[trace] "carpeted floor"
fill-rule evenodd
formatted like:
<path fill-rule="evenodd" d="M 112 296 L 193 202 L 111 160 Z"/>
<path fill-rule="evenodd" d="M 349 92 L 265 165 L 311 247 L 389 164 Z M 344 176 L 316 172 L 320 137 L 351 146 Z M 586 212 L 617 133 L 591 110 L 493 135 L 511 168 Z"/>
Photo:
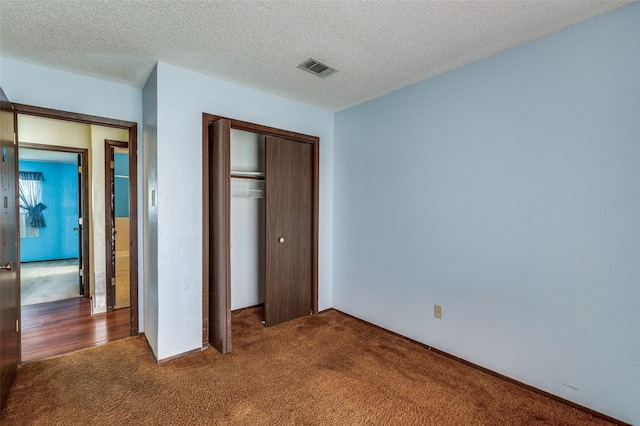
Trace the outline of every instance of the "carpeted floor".
<path fill-rule="evenodd" d="M 261 327 L 261 309 L 252 308 L 233 313 L 233 354 L 221 355 L 212 349 L 157 365 L 143 337 L 129 338 L 54 358 L 21 366 L 4 413 L 3 425 L 206 425 L 213 424 L 271 425 L 603 425 L 607 422 L 467 366 L 335 311 L 307 317 L 269 328 Z"/>

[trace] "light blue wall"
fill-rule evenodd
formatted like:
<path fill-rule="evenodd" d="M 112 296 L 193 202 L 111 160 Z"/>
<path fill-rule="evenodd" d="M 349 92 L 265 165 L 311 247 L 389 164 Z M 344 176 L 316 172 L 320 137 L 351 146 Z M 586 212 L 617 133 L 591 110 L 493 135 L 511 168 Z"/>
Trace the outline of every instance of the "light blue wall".
<path fill-rule="evenodd" d="M 146 279 L 144 283 L 144 297 L 145 315 L 144 320 L 145 336 L 157 360 L 158 358 L 158 260 L 157 234 L 158 226 L 158 211 L 157 204 L 152 202 L 152 191 L 157 191 L 157 172 L 158 102 L 157 65 L 150 75 L 143 89 L 143 116 L 144 124 L 143 131 L 144 135 L 143 144 L 144 148 L 143 173 L 146 179 L 140 183 L 144 193 L 143 212 L 143 237 L 146 250 L 142 260 Z"/>
<path fill-rule="evenodd" d="M 640 100 L 640 4 L 635 4 L 338 113 L 335 122 L 334 197 L 334 274 L 333 303 L 336 308 L 554 394 L 631 423 L 640 424 Z M 443 320 L 433 317 L 433 304 L 443 305 Z"/>
<path fill-rule="evenodd" d="M 114 153 L 114 172 L 115 176 L 114 181 L 114 186 L 115 216 L 119 218 L 125 218 L 129 217 L 129 195 L 128 191 L 129 179 L 128 180 L 129 172 L 129 168 L 128 164 L 129 158 L 128 154 L 122 153 Z"/>
<path fill-rule="evenodd" d="M 49 162 L 25 161 L 20 160 L 19 165 L 19 171 L 42 172 L 45 180 L 42 184 L 42 203 L 48 207 L 43 211 L 46 227 L 39 229 L 39 238 L 20 238 L 20 256 L 21 262 L 26 262 L 78 258 L 78 232 L 73 229 L 78 227 L 78 182 L 77 165 L 71 164 Z"/>
<path fill-rule="evenodd" d="M 157 66 L 157 141 L 158 237 L 158 301 L 159 305 L 158 340 L 158 354 L 161 359 L 201 347 L 202 339 L 202 112 L 209 113 L 312 135 L 320 137 L 320 249 L 319 304 L 321 310 L 331 307 L 332 188 L 333 132 L 333 113 L 252 89 L 160 63 Z"/>
<path fill-rule="evenodd" d="M 49 108 L 135 122 L 141 122 L 141 89 L 116 83 L 31 64 L 6 58 L 0 56 L 0 83 L 8 98 L 12 102 Z"/>
<path fill-rule="evenodd" d="M 141 148 L 142 134 L 142 89 L 79 75 L 46 67 L 31 64 L 6 58 L 0 57 L 0 85 L 10 101 L 18 103 L 129 121 L 138 123 L 138 144 L 139 164 L 141 164 L 144 153 Z M 144 287 L 139 285 L 139 330 L 144 332 L 144 305 Z M 142 262 L 145 249 L 142 238 L 139 238 L 139 284 L 144 282 Z M 139 166 L 138 182 L 143 182 L 142 166 Z M 139 211 L 142 211 L 143 195 L 139 194 Z M 143 220 L 139 220 L 139 236 L 141 233 Z"/>

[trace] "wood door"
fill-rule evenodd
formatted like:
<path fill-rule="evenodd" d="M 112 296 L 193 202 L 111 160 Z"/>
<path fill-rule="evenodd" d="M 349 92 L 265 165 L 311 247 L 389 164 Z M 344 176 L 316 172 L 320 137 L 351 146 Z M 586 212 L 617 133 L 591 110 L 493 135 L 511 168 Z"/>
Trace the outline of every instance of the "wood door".
<path fill-rule="evenodd" d="M 128 142 L 110 140 L 106 139 L 104 147 L 105 169 L 105 233 L 106 239 L 105 252 L 106 256 L 107 304 L 107 310 L 110 311 L 116 308 L 118 295 L 118 291 L 116 283 L 117 278 L 116 259 L 116 206 L 115 202 L 116 198 L 115 177 L 115 147 L 123 148 L 128 150 L 129 146 Z M 131 206 L 132 202 L 131 191 L 128 194 L 128 205 Z M 131 293 L 128 298 L 131 299 Z"/>
<path fill-rule="evenodd" d="M 211 215 L 209 231 L 209 274 L 210 280 L 209 295 L 209 343 L 222 353 L 231 352 L 231 317 L 230 262 L 230 128 L 230 122 L 226 119 L 220 119 L 210 125 L 209 134 L 209 204 Z"/>
<path fill-rule="evenodd" d="M 3 407 L 14 379 L 19 358 L 19 289 L 17 231 L 16 185 L 16 164 L 17 160 L 14 129 L 15 121 L 14 109 L 5 96 L 4 92 L 0 89 L 0 220 L 0 284 L 0 413 Z"/>
<path fill-rule="evenodd" d="M 83 217 L 83 205 L 84 201 L 83 192 L 83 172 L 82 154 L 77 154 L 78 178 L 78 183 L 77 187 L 78 191 L 78 225 L 73 229 L 78 231 L 78 249 L 79 279 L 79 295 L 87 297 L 89 292 L 85 292 L 84 265 L 84 240 Z"/>
<path fill-rule="evenodd" d="M 114 150 L 109 141 L 105 141 L 105 222 L 106 228 L 105 232 L 106 240 L 106 271 L 107 289 L 106 293 L 107 299 L 107 310 L 110 311 L 114 309 L 116 302 L 116 269 L 115 234 L 115 181 Z"/>
<path fill-rule="evenodd" d="M 265 181 L 266 264 L 265 325 L 270 326 L 310 314 L 312 310 L 313 205 L 313 144 L 267 136 L 265 144 L 266 150 L 265 164 L 266 168 Z"/>

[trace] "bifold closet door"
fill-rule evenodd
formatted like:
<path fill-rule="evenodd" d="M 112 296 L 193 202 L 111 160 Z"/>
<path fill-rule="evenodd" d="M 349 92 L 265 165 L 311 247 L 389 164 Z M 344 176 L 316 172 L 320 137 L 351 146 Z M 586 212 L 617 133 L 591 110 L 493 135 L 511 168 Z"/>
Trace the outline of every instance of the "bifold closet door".
<path fill-rule="evenodd" d="M 230 139 L 230 122 L 226 119 L 220 119 L 211 124 L 209 131 L 209 138 L 210 162 L 209 166 L 210 176 L 209 187 L 210 191 L 209 208 L 213 219 L 210 223 L 209 234 L 210 255 L 209 266 L 210 287 L 209 292 L 209 343 L 222 353 L 231 352 L 231 316 L 230 281 Z"/>
<path fill-rule="evenodd" d="M 312 306 L 313 182 L 313 148 L 311 144 L 273 137 L 267 137 L 265 145 L 266 150 L 265 201 L 266 276 L 265 307 L 265 325 L 270 326 L 310 314 Z"/>

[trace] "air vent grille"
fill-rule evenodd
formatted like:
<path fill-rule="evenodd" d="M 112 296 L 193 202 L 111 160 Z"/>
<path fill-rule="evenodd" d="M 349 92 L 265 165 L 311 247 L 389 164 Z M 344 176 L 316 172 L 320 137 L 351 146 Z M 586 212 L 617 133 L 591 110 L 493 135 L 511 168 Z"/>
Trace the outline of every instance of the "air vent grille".
<path fill-rule="evenodd" d="M 311 58 L 298 66 L 298 68 L 309 72 L 315 75 L 323 78 L 328 76 L 336 72 L 337 70 L 315 59 Z"/>

